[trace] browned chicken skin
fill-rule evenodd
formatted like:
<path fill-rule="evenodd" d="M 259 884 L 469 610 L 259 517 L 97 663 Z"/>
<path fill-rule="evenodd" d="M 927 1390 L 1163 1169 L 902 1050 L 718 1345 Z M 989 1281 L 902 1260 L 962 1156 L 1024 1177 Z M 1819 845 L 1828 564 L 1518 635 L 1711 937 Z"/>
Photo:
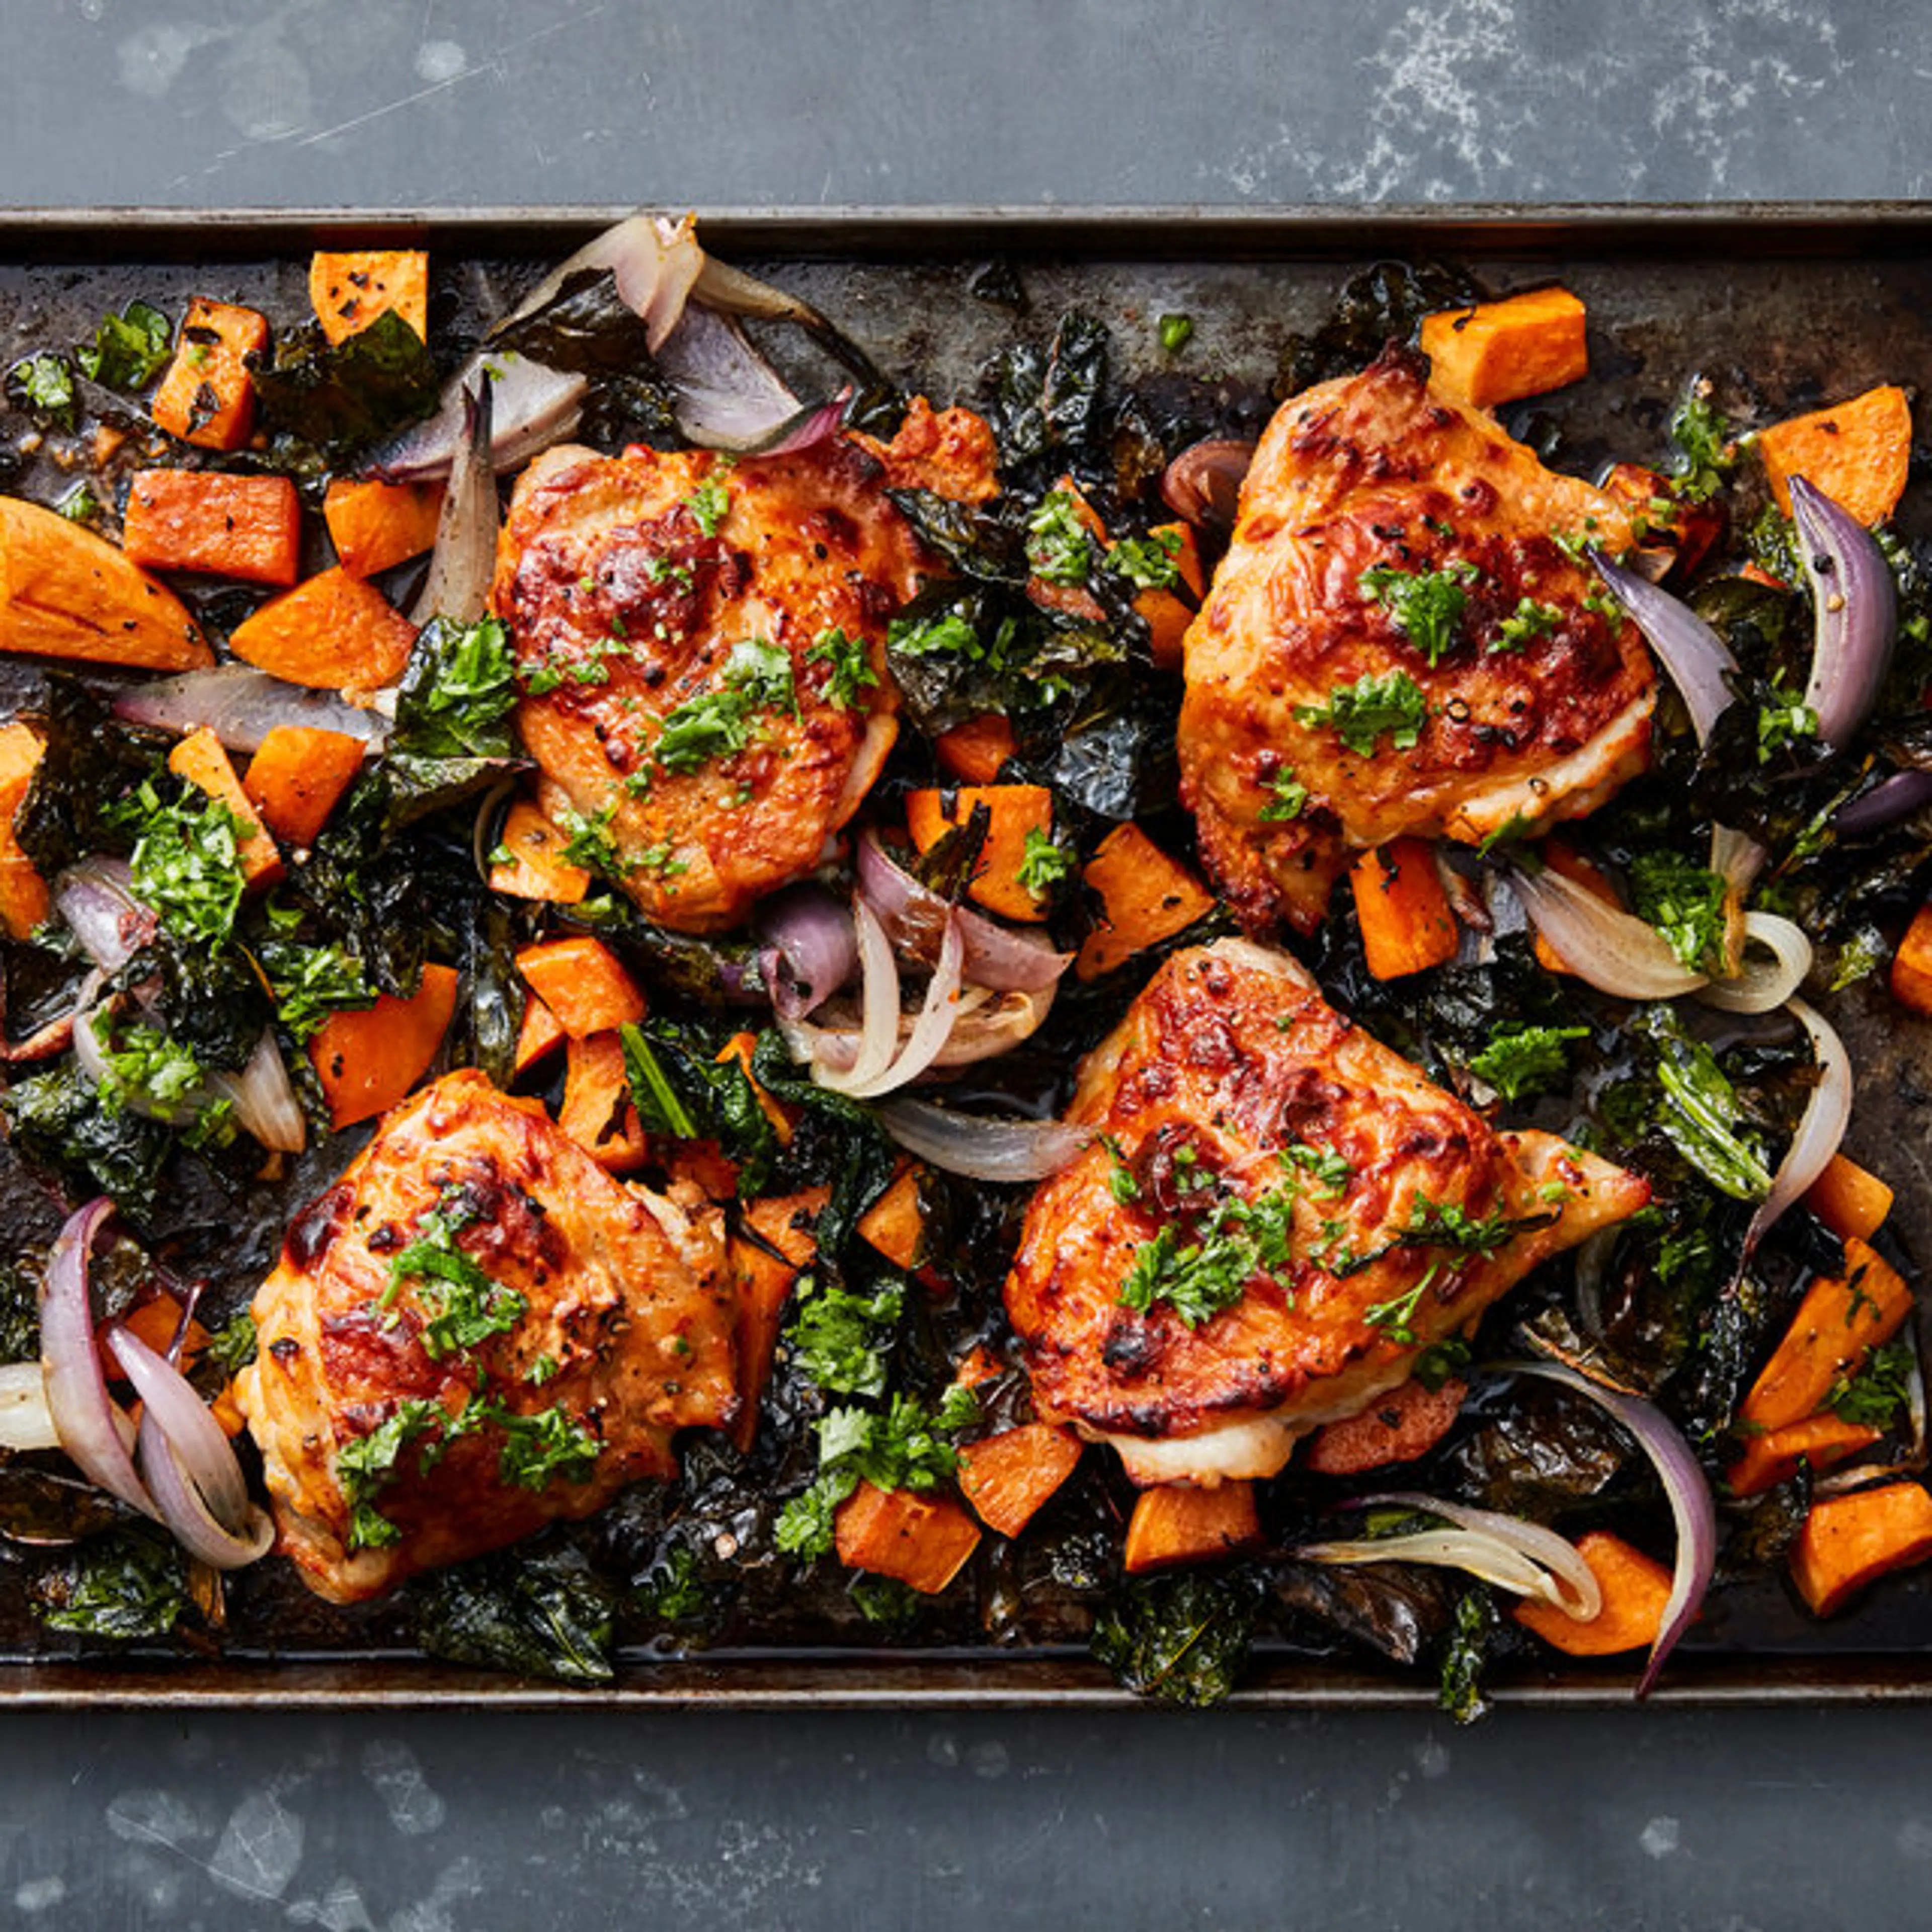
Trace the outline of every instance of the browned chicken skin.
<path fill-rule="evenodd" d="M 1647 754 L 1655 674 L 1642 639 L 1556 536 L 1624 549 L 1632 534 L 1624 509 L 1586 482 L 1550 472 L 1486 416 L 1433 394 L 1415 358 L 1393 350 L 1363 374 L 1312 388 L 1282 406 L 1262 440 L 1243 488 L 1233 542 L 1186 640 L 1186 694 L 1178 737 L 1184 800 L 1196 814 L 1203 858 L 1245 926 L 1261 936 L 1282 921 L 1306 932 L 1320 923 L 1333 884 L 1354 854 L 1405 832 L 1478 843 L 1513 825 L 1522 830 L 1589 812 L 1642 766 Z M 1412 746 L 1384 728 L 1366 752 L 1347 745 L 1327 713 L 1336 690 L 1396 673 L 1412 681 L 1427 705 Z M 1442 573 L 1462 595 L 1464 607 L 1437 662 L 1396 622 L 1402 578 Z"/>
<path fill-rule="evenodd" d="M 1137 1482 L 1208 1482 L 1276 1474 L 1302 1434 L 1359 1411 L 1408 1377 L 1420 1352 L 1463 1328 L 1538 1263 L 1642 1207 L 1646 1182 L 1544 1133 L 1502 1133 L 1329 1006 L 1294 961 L 1244 940 L 1180 952 L 1159 970 L 1114 1032 L 1085 1062 L 1070 1118 L 1102 1136 L 1036 1193 L 1005 1294 L 1011 1322 L 1026 1345 L 1036 1409 L 1115 1446 Z M 1290 1232 L 1285 1263 L 1231 1269 L 1237 1300 L 1192 1328 L 1165 1299 L 1142 1312 L 1122 1304 L 1123 1289 L 1160 1250 L 1228 1252 L 1261 1224 L 1227 1214 L 1285 1204 Z"/>
<path fill-rule="evenodd" d="M 454 1072 L 389 1115 L 369 1146 L 290 1228 L 280 1262 L 254 1298 L 259 1355 L 236 1381 L 236 1397 L 262 1454 L 281 1546 L 318 1594 L 345 1603 L 380 1594 L 414 1573 L 505 1546 L 555 1519 L 586 1516 L 638 1478 L 674 1475 L 672 1436 L 681 1427 L 728 1424 L 736 1412 L 733 1294 L 715 1210 L 694 1210 L 616 1182 L 550 1122 L 538 1103 L 502 1096 L 479 1072 Z"/>
<path fill-rule="evenodd" d="M 856 811 L 893 744 L 897 698 L 884 664 L 886 623 L 918 588 L 922 558 L 915 538 L 884 494 L 880 465 L 864 452 L 837 439 L 795 454 L 729 461 L 706 451 L 663 455 L 640 447 L 614 458 L 570 446 L 542 456 L 519 478 L 501 542 L 493 596 L 526 680 L 519 726 L 543 774 L 539 796 L 567 826 L 586 820 L 606 838 L 624 888 L 650 917 L 682 932 L 713 933 L 739 923 L 758 898 L 818 864 L 827 840 Z M 832 633 L 871 676 L 836 682 Z M 664 721 L 681 712 L 686 730 L 664 742 Z M 789 692 L 771 688 L 772 667 L 791 681 Z"/>

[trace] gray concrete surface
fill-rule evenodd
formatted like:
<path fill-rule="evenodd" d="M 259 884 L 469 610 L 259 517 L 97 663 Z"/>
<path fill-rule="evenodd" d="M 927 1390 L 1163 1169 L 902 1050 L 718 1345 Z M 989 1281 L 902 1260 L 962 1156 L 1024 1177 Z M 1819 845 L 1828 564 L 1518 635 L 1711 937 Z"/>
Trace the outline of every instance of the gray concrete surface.
<path fill-rule="evenodd" d="M 1279 1927 L 1868 1928 L 1921 1923 L 1932 1849 L 1922 1712 L 1507 1712 L 1468 1733 L 1426 1714 L 1047 1716 L 214 1716 L 14 1714 L 0 1728 L 0 1921 L 44 1928 L 320 1926 L 334 1932 L 619 1928 Z M 1903 0 L 1629 0 L 1614 8 L 1512 0 L 1179 5 L 1173 0 L 854 0 L 506 4 L 498 0 L 9 0 L 0 10 L 0 202 L 116 206 L 1009 202 L 1887 199 L 1925 192 L 1928 9 Z"/>

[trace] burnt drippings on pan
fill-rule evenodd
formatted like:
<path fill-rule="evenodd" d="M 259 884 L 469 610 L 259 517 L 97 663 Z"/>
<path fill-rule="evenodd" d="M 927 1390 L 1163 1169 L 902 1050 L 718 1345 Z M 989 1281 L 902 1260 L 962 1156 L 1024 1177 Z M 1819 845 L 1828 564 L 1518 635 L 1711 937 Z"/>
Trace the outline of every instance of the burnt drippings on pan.
<path fill-rule="evenodd" d="M 1542 275 L 1520 264 L 780 265 L 775 280 L 814 305 L 700 282 L 670 244 L 657 295 L 615 281 L 607 262 L 532 295 L 529 264 L 334 257 L 368 326 L 308 304 L 304 262 L 224 272 L 225 301 L 179 266 L 0 273 L 0 1345 L 16 1362 L 39 1347 L 34 1297 L 70 1212 L 110 1195 L 121 1232 L 94 1258 L 94 1314 L 183 1340 L 184 1366 L 238 1438 L 242 1470 L 340 1508 L 315 1591 L 279 1556 L 223 1577 L 45 1450 L 0 1460 L 0 1646 L 20 1658 L 410 1655 L 567 1682 L 689 1655 L 1090 1653 L 1136 1691 L 1192 1705 L 1264 1673 L 1271 1659 L 1441 1681 L 1446 1707 L 1475 1713 L 1486 1682 L 1540 1678 L 1592 1651 L 1454 1562 L 1521 1577 L 1526 1558 L 1495 1544 L 1417 1561 L 1403 1540 L 1456 1529 L 1402 1492 L 1552 1529 L 1598 1552 L 1619 1616 L 1638 1576 L 1654 1595 L 1681 1552 L 1652 1463 L 1575 1388 L 1508 1372 L 1526 1358 L 1652 1406 L 1718 1496 L 1715 1582 L 1689 1650 L 1923 1648 L 1919 1585 L 1909 1576 L 1828 1622 L 1831 1512 L 1914 1483 L 1925 1461 L 1916 1322 L 1868 1314 L 1925 1210 L 1864 1192 L 1762 1204 L 1821 1131 L 1824 1058 L 1781 992 L 1761 1011 L 1680 997 L 1669 969 L 1720 983 L 1774 970 L 1752 936 L 1796 931 L 1813 950 L 1802 996 L 1840 1030 L 1858 1078 L 1852 1144 L 1882 1179 L 1911 1178 L 1932 1061 L 1903 1009 L 1924 1004 L 1907 934 L 1932 873 L 1932 581 L 1912 463 L 1882 397 L 1838 424 L 1775 426 L 1923 379 L 1913 271 L 1849 312 L 1822 264 L 1733 265 L 1725 339 L 1712 340 L 1694 270 L 1628 262 Z M 729 1295 L 756 1413 L 686 1430 L 658 1472 L 585 1516 L 572 1485 L 612 1450 L 604 1396 L 622 1336 L 520 1353 L 539 1290 L 490 1274 L 496 1197 L 391 1169 L 382 1123 L 422 1083 L 477 1067 L 531 1104 L 519 1216 L 541 1216 L 556 1161 L 588 1160 L 572 1192 L 682 1229 L 692 1276 Z M 1169 1123 L 1078 1153 L 1096 1218 L 1084 1257 L 1131 1226 L 1099 1371 L 1130 1390 L 1105 1426 L 1074 1407 L 1042 1412 L 1042 1349 L 1087 1346 L 1066 1319 L 1072 1264 L 1030 1353 L 1009 1317 L 1036 1184 L 992 1173 L 1073 1105 L 1082 1061 L 1192 948 L 1247 938 L 1284 947 L 1348 1030 L 1399 1054 L 1477 1128 L 1348 1139 L 1355 1093 L 1340 1060 L 1266 1072 L 1269 1053 L 1302 1051 L 1298 1001 L 1278 992 L 1278 1039 L 1193 1025 L 1106 1100 Z M 1730 654 L 1706 718 L 1661 676 L 1647 747 L 1558 825 L 1527 766 L 1521 817 L 1484 826 L 1425 823 L 1448 945 L 1394 971 L 1381 951 L 1415 880 L 1416 840 L 1350 834 L 1379 760 L 1473 785 L 1520 748 L 1480 709 L 1522 666 L 1552 710 L 1582 705 L 1560 652 L 1622 622 L 1595 546 L 1662 586 Z M 1149 1505 L 1122 1457 L 1140 1442 L 1253 1419 L 1179 1393 L 1250 1297 L 1292 1312 L 1389 1268 L 1350 1360 L 1389 1353 L 1358 1414 L 1282 1467 Z M 1436 471 L 1354 418 L 1312 412 L 1235 518 L 1244 472 L 1284 403 L 1340 394 L 1435 344 L 1436 381 L 1486 406 L 1552 474 L 1539 488 L 1597 485 L 1618 541 L 1592 518 L 1528 542 L 1474 486 L 1422 502 Z M 1258 683 L 1323 752 L 1248 742 L 1241 711 L 1214 773 L 1176 754 L 1202 696 L 1183 677 L 1183 636 L 1244 556 L 1316 532 L 1293 566 L 1357 614 L 1310 688 L 1286 589 L 1280 662 Z M 1553 1252 L 1463 1332 L 1418 1338 L 1420 1298 L 1561 1216 L 1566 1182 L 1512 1210 L 1426 1189 L 1376 1198 L 1377 1176 L 1419 1172 L 1472 1133 L 1558 1142 L 1641 1178 L 1648 1200 Z M 300 1322 L 247 1312 L 262 1283 L 374 1283 L 368 1361 L 407 1356 L 406 1388 L 323 1388 L 355 1418 L 311 1454 L 272 1403 L 313 1370 Z M 440 1482 L 542 1497 L 550 1520 L 506 1548 L 463 1548 L 398 1589 L 356 1601 L 359 1561 L 432 1509 Z M 485 612 L 495 548 L 445 512 L 440 475 L 461 469 L 465 381 L 490 385 L 506 566 L 546 586 L 539 640 Z M 1896 602 L 1888 658 L 1874 638 L 1870 556 L 1799 533 L 1771 480 L 1808 465 L 1862 509 Z M 1511 878 L 1613 896 L 1649 934 L 1565 969 Z M 1587 296 L 1590 374 L 1568 382 L 1557 324 L 1481 349 L 1498 298 Z M 1226 1126 L 1174 1126 L 1190 1082 L 1266 1114 L 1265 1182 L 1212 1138 Z M 914 1161 L 891 1111 L 909 1099 L 1000 1118 L 998 1146 L 955 1121 Z M 142 581 L 76 576 L 97 539 L 145 562 L 166 612 L 130 606 Z M 1828 1304 L 1868 1340 L 1790 1355 L 1799 1310 Z M 1870 713 L 1835 724 L 1810 685 L 1820 649 Z M 614 1224 L 549 1231 L 548 1270 L 569 1270 Z M 756 870 L 750 920 L 706 915 L 715 881 Z M 775 860 L 790 812 L 824 814 L 824 850 Z M 243 691 L 158 681 L 256 664 L 282 681 Z M 867 999 L 878 916 L 904 1009 Z M 410 629 L 430 569 L 464 608 Z M 1202 799 L 1230 772 L 1252 794 L 1217 817 Z M 246 806 L 275 836 L 252 874 Z M 1278 1364 L 1243 1363 L 1242 1388 L 1281 1386 Z M 849 392 L 838 441 L 812 406 Z"/>

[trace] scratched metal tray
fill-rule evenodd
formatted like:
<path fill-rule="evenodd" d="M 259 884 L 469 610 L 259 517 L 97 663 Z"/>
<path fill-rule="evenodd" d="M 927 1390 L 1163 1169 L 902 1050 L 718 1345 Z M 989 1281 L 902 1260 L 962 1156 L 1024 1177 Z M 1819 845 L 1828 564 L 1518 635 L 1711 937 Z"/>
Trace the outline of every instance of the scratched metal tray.
<path fill-rule="evenodd" d="M 1258 413 L 1291 338 L 1318 325 L 1348 273 L 1388 257 L 1453 260 L 1501 287 L 1560 278 L 1588 304 L 1594 369 L 1588 384 L 1535 406 L 1560 423 L 1569 458 L 1656 451 L 1667 405 L 1694 371 L 1718 374 L 1761 401 L 1766 418 L 1889 380 L 1932 398 L 1932 208 L 1864 204 L 1844 207 L 1241 210 L 716 210 L 700 222 L 711 250 L 807 294 L 869 348 L 884 369 L 968 398 L 982 364 L 1019 328 L 1040 333 L 1076 302 L 1110 324 L 1122 377 L 1173 379 L 1156 333 L 1163 312 L 1190 314 L 1196 332 L 1181 368 Z M 1130 1702 L 1078 1648 L 734 1649 L 667 1659 L 627 1656 L 610 1690 L 565 1690 L 430 1664 L 381 1627 L 325 1638 L 298 1619 L 214 1658 L 82 1658 L 49 1648 L 0 1613 L 0 1700 L 20 1706 L 355 1705 L 1094 1706 Z M 433 320 L 496 313 L 505 293 L 626 209 L 361 214 L 330 212 L 191 214 L 111 210 L 0 213 L 0 360 L 91 328 L 93 318 L 136 293 L 172 304 L 201 292 L 304 312 L 307 254 L 314 246 L 428 243 L 437 266 Z M 1724 1596 L 1673 1660 L 1658 1697 L 1682 1703 L 1932 1700 L 1932 1583 L 1918 1574 L 1892 1580 L 1850 1616 L 1814 1624 L 1777 1584 Z M 1863 1076 L 1849 1145 L 1900 1186 L 1894 1224 L 1909 1251 L 1932 1257 L 1932 1030 L 1858 988 L 1834 1010 Z M 1425 1703 L 1435 1694 L 1423 1678 L 1262 1646 L 1238 1704 L 1316 1707 Z M 1634 1672 L 1522 1672 L 1494 1687 L 1502 1701 L 1565 1706 L 1625 1701 Z M 54 1212 L 19 1189 L 0 1186 L 0 1249 L 47 1238 Z M 977 271 L 996 261 L 1016 266 L 1029 301 L 1024 316 L 971 292 Z M 236 1230 L 236 1269 L 263 1267 L 272 1228 Z"/>

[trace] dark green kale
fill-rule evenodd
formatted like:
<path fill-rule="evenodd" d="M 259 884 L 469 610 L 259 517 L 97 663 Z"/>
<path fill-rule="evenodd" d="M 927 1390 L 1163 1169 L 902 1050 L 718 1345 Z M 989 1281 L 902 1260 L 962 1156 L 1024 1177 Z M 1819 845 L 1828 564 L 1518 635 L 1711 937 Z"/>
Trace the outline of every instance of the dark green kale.
<path fill-rule="evenodd" d="M 1646 1010 L 1634 1024 L 1634 1030 L 1653 1043 L 1657 1051 L 1656 1079 L 1660 1092 L 1654 1120 L 1685 1160 L 1718 1191 L 1741 1202 L 1760 1201 L 1769 1192 L 1773 1177 L 1754 1136 L 1742 1123 L 1744 1117 L 1736 1090 L 1708 1046 L 1688 1034 L 1670 1008 L 1655 1006 Z"/>
<path fill-rule="evenodd" d="M 37 1285 L 24 1261 L 16 1260 L 0 1264 L 0 1361 L 11 1363 L 32 1360 L 39 1354 L 40 1340 Z"/>
<path fill-rule="evenodd" d="M 138 828 L 133 801 L 144 785 L 165 791 L 178 786 L 165 768 L 172 741 L 164 735 L 122 724 L 92 691 L 70 676 L 50 675 L 42 724 L 45 748 L 15 819 L 15 836 L 43 877 L 50 878 L 82 859 L 98 853 L 125 856 L 132 849 Z"/>
<path fill-rule="evenodd" d="M 446 1662 L 566 1683 L 604 1684 L 610 1681 L 617 1596 L 580 1552 L 566 1547 L 548 1552 L 518 1550 L 438 1571 L 416 1585 L 418 1643 L 427 1654 Z"/>
<path fill-rule="evenodd" d="M 501 759 L 516 756 L 518 748 L 511 719 L 518 701 L 514 661 L 503 625 L 493 617 L 466 626 L 438 616 L 420 632 L 398 688 L 392 751 L 424 759 Z"/>
<path fill-rule="evenodd" d="M 1260 1602 L 1260 1590 L 1246 1574 L 1187 1571 L 1129 1581 L 1096 1620 L 1091 1641 L 1092 1653 L 1123 1686 L 1139 1694 L 1192 1708 L 1206 1708 L 1225 1699 L 1237 1685 L 1246 1666 Z"/>
<path fill-rule="evenodd" d="M 143 301 L 131 301 L 119 316 L 110 314 L 98 325 L 94 344 L 76 350 L 76 358 L 84 374 L 110 388 L 131 392 L 142 389 L 156 376 L 167 359 L 173 332 L 167 316 Z"/>
<path fill-rule="evenodd" d="M 34 1577 L 30 1589 L 34 1614 L 47 1628 L 122 1642 L 170 1635 L 188 1606 L 185 1562 L 176 1544 L 161 1533 L 131 1526 L 88 1539 Z"/>
<path fill-rule="evenodd" d="M 1087 442 L 1100 431 L 1111 337 L 1105 325 L 1076 309 L 1063 316 L 1045 357 L 1030 345 L 1016 346 L 1001 352 L 988 367 L 986 380 L 990 399 L 986 413 L 1007 465 L 1023 463 L 1064 446 Z"/>
<path fill-rule="evenodd" d="M 1509 1024 L 1498 1028 L 1486 1047 L 1468 1061 L 1468 1070 L 1509 1101 L 1515 1102 L 1530 1095 L 1558 1090 L 1567 1084 L 1569 1076 L 1568 1042 L 1589 1037 L 1590 1029 L 1586 1026 L 1555 1027 Z"/>
<path fill-rule="evenodd" d="M 432 414 L 438 404 L 440 386 L 434 362 L 422 340 L 400 315 L 392 310 L 338 344 L 329 344 L 317 324 L 278 334 L 271 358 L 253 374 L 258 420 L 271 440 L 277 465 L 285 469 L 319 472 L 353 457 L 385 437 Z"/>
<path fill-rule="evenodd" d="M 740 1163 L 740 1196 L 752 1199 L 766 1192 L 779 1150 L 777 1132 L 742 1061 L 735 1054 L 724 1060 L 697 1032 L 663 1018 L 653 1019 L 620 1030 L 626 1069 L 632 1099 L 645 1132 L 680 1139 L 713 1139 L 728 1156 Z"/>
<path fill-rule="evenodd" d="M 761 1033 L 753 1057 L 752 1073 L 759 1086 L 776 1100 L 799 1111 L 793 1139 L 773 1168 L 772 1188 L 787 1192 L 821 1184 L 830 1186 L 830 1198 L 815 1222 L 814 1233 L 820 1257 L 835 1262 L 842 1256 L 862 1215 L 890 1184 L 896 1167 L 896 1152 L 871 1108 L 822 1088 L 800 1075 L 776 1028 Z"/>
<path fill-rule="evenodd" d="M 155 1207 L 159 1176 L 172 1149 L 167 1129 L 132 1112 L 113 1113 L 103 1102 L 95 1085 L 76 1065 L 68 1064 L 14 1083 L 0 1100 L 14 1147 L 24 1160 L 36 1165 L 86 1179 L 88 1192 L 110 1192 L 123 1210 L 145 1216 Z"/>
<path fill-rule="evenodd" d="M 1458 1602 L 1454 1627 L 1444 1647 L 1438 1703 L 1459 1724 L 1470 1724 L 1484 1714 L 1489 1707 L 1482 1692 L 1480 1678 L 1490 1646 L 1502 1627 L 1489 1591 L 1480 1586 L 1469 1589 Z"/>

